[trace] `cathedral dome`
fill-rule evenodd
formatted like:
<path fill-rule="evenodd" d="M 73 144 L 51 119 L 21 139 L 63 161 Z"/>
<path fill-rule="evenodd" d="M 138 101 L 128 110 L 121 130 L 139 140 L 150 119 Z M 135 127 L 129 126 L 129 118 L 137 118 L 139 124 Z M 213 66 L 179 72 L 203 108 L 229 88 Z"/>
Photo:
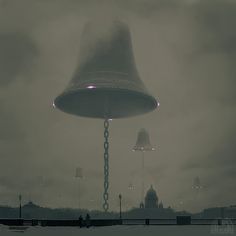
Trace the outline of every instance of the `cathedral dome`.
<path fill-rule="evenodd" d="M 35 204 L 31 201 L 30 201 L 22 207 L 27 208 L 39 208 L 39 206 Z"/>
<path fill-rule="evenodd" d="M 156 191 L 154 190 L 152 184 L 150 188 L 147 192 L 145 198 L 145 208 L 157 208 L 158 206 L 158 199 Z"/>

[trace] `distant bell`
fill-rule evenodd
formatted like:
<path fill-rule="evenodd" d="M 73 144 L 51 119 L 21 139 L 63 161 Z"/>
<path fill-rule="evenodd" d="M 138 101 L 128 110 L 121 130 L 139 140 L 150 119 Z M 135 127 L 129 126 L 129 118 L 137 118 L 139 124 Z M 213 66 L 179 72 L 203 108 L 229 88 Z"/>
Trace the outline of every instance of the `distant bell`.
<path fill-rule="evenodd" d="M 136 144 L 133 149 L 133 151 L 153 151 L 156 149 L 151 145 L 149 136 L 148 132 L 144 129 L 141 129 L 138 133 Z"/>
<path fill-rule="evenodd" d="M 61 110 L 68 113 L 80 116 L 98 118 L 120 118 L 138 115 L 152 111 L 157 107 L 157 103 L 154 97 L 149 94 L 139 76 L 136 67 L 132 49 L 131 38 L 128 26 L 120 21 L 114 21 L 99 28 L 95 22 L 91 22 L 86 25 L 82 34 L 80 52 L 80 61 L 72 79 L 64 92 L 55 99 L 54 105 Z"/>

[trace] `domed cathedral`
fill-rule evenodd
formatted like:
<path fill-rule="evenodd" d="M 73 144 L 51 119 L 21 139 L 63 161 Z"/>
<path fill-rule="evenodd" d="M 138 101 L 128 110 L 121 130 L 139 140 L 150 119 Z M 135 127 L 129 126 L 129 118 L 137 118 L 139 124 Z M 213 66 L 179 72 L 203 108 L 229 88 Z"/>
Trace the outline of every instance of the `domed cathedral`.
<path fill-rule="evenodd" d="M 147 192 L 145 198 L 145 208 L 163 208 L 163 206 L 162 201 L 159 205 L 158 201 L 158 197 L 156 191 L 154 190 L 152 184 L 150 188 Z"/>
<path fill-rule="evenodd" d="M 157 193 L 153 187 L 152 184 L 149 189 L 148 189 L 144 198 L 141 202 L 139 206 L 139 208 L 134 208 L 128 212 L 127 213 L 127 217 L 134 218 L 156 219 L 160 218 L 165 219 L 175 218 L 176 216 L 176 212 L 170 207 L 165 208 L 163 205 L 162 200 L 161 202 L 159 197 L 158 199 Z"/>

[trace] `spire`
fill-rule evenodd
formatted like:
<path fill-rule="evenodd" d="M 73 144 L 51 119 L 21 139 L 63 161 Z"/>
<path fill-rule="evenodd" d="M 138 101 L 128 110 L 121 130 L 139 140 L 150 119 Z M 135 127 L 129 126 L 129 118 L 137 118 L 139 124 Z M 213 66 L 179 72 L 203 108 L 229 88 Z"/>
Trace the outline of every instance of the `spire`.
<path fill-rule="evenodd" d="M 162 201 L 161 201 L 159 205 L 159 208 L 162 209 L 164 208 Z"/>

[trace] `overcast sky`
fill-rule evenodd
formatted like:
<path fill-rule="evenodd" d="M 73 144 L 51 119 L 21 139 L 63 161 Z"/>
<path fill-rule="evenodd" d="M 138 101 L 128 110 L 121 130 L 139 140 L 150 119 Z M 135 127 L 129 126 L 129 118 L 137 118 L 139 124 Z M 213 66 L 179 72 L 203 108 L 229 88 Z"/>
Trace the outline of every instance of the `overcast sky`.
<path fill-rule="evenodd" d="M 53 108 L 52 103 L 54 98 L 64 90 L 71 78 L 78 64 L 80 37 L 84 25 L 88 20 L 105 15 L 108 19 L 115 15 L 128 24 L 130 28 L 135 58 L 140 77 L 150 92 L 160 103 L 160 107 L 151 113 L 133 118 L 113 120 L 110 127 L 110 205 L 112 210 L 118 210 L 118 194 L 122 193 L 125 209 L 139 205 L 141 190 L 141 154 L 131 151 L 140 128 L 147 129 L 156 151 L 145 154 L 145 186 L 147 190 L 152 183 L 164 205 L 196 212 L 206 207 L 229 205 L 235 204 L 236 194 L 235 182 L 236 178 L 236 68 L 235 64 L 236 56 L 236 1 L 232 0 L 122 0 L 116 1 L 88 0 L 0 0 L 0 205 L 16 205 L 19 192 L 23 195 L 23 202 L 31 200 L 40 205 L 54 207 L 78 207 L 78 186 L 82 190 L 80 204 L 84 208 L 102 209 L 103 173 L 103 121 L 69 115 Z M 192 189 L 193 180 L 198 175 L 203 187 L 197 196 Z M 79 182 L 75 177 L 75 167 L 83 167 L 84 179 Z M 127 189 L 130 183 L 136 187 L 133 191 Z"/>

